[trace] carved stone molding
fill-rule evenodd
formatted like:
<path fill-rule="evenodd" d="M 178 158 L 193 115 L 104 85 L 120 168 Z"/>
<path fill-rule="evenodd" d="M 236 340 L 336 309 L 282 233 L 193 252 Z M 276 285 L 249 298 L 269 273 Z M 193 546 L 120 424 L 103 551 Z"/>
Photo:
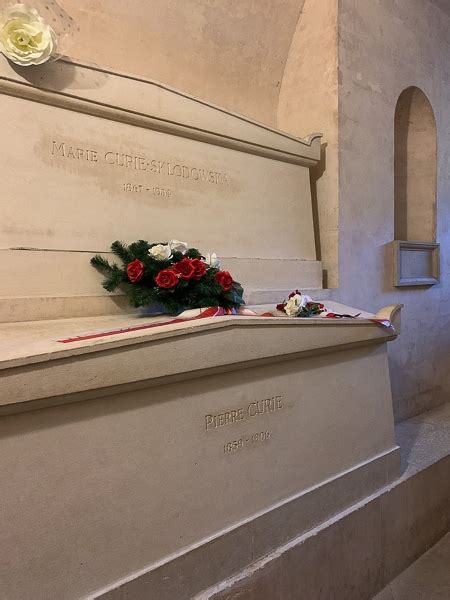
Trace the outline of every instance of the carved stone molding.
<path fill-rule="evenodd" d="M 412 241 L 400 241 L 398 240 L 393 242 L 394 270 L 394 287 L 419 286 L 427 286 L 434 285 L 440 282 L 440 246 L 436 243 Z"/>

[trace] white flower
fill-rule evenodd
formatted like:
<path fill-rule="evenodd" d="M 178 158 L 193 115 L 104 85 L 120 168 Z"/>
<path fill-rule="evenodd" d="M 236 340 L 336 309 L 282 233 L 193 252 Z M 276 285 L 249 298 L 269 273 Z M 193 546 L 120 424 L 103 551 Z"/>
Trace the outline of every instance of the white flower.
<path fill-rule="evenodd" d="M 22 66 L 38 65 L 47 61 L 56 50 L 57 44 L 56 34 L 53 30 L 42 18 L 36 10 L 18 2 L 4 11 L 0 16 L 0 51 L 11 61 Z"/>
<path fill-rule="evenodd" d="M 221 261 L 215 252 L 211 253 L 208 253 L 205 258 L 205 262 L 211 267 L 220 269 L 221 267 Z"/>
<path fill-rule="evenodd" d="M 295 295 L 288 299 L 285 305 L 284 310 L 288 316 L 297 316 L 300 312 L 308 303 L 312 301 L 310 297 L 306 295 L 295 294 Z"/>
<path fill-rule="evenodd" d="M 149 254 L 154 258 L 161 261 L 169 259 L 171 255 L 171 249 L 168 243 L 167 245 L 161 244 L 157 244 L 149 249 Z"/>
<path fill-rule="evenodd" d="M 172 252 L 177 251 L 177 252 L 181 252 L 183 255 L 187 251 L 188 247 L 187 243 L 179 241 L 180 240 L 171 240 L 169 243 L 170 248 Z"/>
<path fill-rule="evenodd" d="M 299 296 L 295 296 L 287 300 L 287 301 L 285 305 L 284 310 L 288 316 L 297 316 L 300 310 L 300 308 L 296 300 Z"/>

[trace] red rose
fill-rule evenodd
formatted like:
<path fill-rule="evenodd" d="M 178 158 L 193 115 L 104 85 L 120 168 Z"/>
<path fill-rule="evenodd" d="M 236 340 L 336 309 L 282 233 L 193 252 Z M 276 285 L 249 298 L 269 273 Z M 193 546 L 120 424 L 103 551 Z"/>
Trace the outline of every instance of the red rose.
<path fill-rule="evenodd" d="M 178 281 L 178 277 L 174 271 L 170 269 L 163 269 L 156 275 L 155 280 L 156 283 L 159 287 L 167 289 L 171 288 L 177 285 Z"/>
<path fill-rule="evenodd" d="M 128 278 L 131 283 L 135 283 L 139 282 L 142 278 L 144 273 L 144 264 L 140 260 L 136 259 L 127 265 L 127 274 Z"/>
<path fill-rule="evenodd" d="M 232 276 L 231 276 L 229 272 L 225 271 L 219 271 L 219 272 L 215 274 L 215 279 L 218 284 L 222 287 L 223 291 L 228 291 L 232 288 L 233 282 Z"/>
<path fill-rule="evenodd" d="M 191 259 L 191 264 L 194 268 L 194 273 L 193 277 L 195 280 L 199 280 L 203 277 L 206 272 L 207 268 L 207 265 L 202 261 L 198 259 Z"/>
<path fill-rule="evenodd" d="M 174 264 L 173 267 L 174 271 L 179 274 L 182 279 L 186 280 L 190 280 L 194 276 L 195 272 L 195 268 L 192 263 L 192 260 L 188 258 L 185 258 L 180 261 Z"/>

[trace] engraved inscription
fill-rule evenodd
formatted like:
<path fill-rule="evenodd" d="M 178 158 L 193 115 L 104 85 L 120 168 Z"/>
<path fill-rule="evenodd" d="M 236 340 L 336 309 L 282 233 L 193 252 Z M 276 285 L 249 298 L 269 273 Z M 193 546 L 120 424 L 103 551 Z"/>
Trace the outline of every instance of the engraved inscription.
<path fill-rule="evenodd" d="M 214 170 L 203 166 L 186 164 L 182 162 L 167 161 L 109 150 L 104 152 L 90 148 L 76 147 L 65 142 L 52 140 L 51 153 L 52 157 L 95 163 L 102 163 L 115 167 L 137 171 L 147 172 L 150 176 L 157 175 L 169 176 L 192 181 L 201 184 L 205 183 L 214 185 L 229 186 L 229 178 L 227 173 Z M 152 189 L 164 189 L 166 188 L 145 188 L 146 192 Z M 128 184 L 134 187 L 136 184 Z M 134 191 L 145 191 L 144 190 L 132 190 Z"/>
<path fill-rule="evenodd" d="M 140 193 L 145 191 L 154 193 L 152 195 L 159 196 L 170 197 L 172 194 L 172 190 L 168 188 L 158 187 L 160 186 L 154 186 L 150 188 L 146 188 L 141 184 L 123 183 L 123 191 L 136 193 Z"/>
<path fill-rule="evenodd" d="M 172 193 L 171 189 L 167 188 L 157 187 L 159 186 L 154 186 L 151 190 L 154 195 L 161 196 L 169 197 L 173 194 Z"/>
<path fill-rule="evenodd" d="M 129 192 L 133 192 L 138 193 L 143 191 L 144 189 L 143 185 L 139 184 L 125 183 L 123 185 L 123 190 Z"/>
<path fill-rule="evenodd" d="M 273 413 L 284 408 L 282 402 L 283 398 L 280 394 L 266 399 L 250 402 L 246 407 L 239 407 L 220 413 L 205 415 L 205 428 L 207 431 L 212 430 L 253 418 L 260 415 Z"/>
<path fill-rule="evenodd" d="M 249 449 L 260 443 L 268 441 L 271 437 L 271 432 L 268 430 L 264 430 L 266 431 L 257 432 L 250 435 L 246 437 L 231 441 L 224 444 L 223 449 L 224 454 L 230 454 L 245 449 Z"/>
<path fill-rule="evenodd" d="M 82 148 L 74 148 L 73 146 L 69 146 L 64 142 L 58 143 L 54 141 L 52 143 L 52 156 L 57 155 L 61 156 L 65 158 L 69 158 L 79 160 L 85 160 L 89 162 L 98 162 L 98 152 L 94 150 L 90 149 Z"/>

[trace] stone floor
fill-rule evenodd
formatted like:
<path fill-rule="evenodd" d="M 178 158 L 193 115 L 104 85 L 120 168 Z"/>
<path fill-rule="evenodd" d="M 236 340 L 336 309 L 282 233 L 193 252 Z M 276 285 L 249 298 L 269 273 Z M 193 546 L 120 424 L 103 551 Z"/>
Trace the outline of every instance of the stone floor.
<path fill-rule="evenodd" d="M 449 453 L 450 446 L 450 402 L 437 408 L 397 424 L 396 437 L 401 448 L 402 464 L 402 478 L 406 478 L 436 462 Z M 436 544 L 399 575 L 382 591 L 373 600 L 450 600 L 450 532 L 441 541 Z"/>
<path fill-rule="evenodd" d="M 373 600 L 450 600 L 450 532 L 445 537 L 417 560 L 407 569 L 397 577 L 381 592 Z"/>
<path fill-rule="evenodd" d="M 450 401 L 438 407 L 411 418 L 396 425 L 396 440 L 401 449 L 401 478 L 405 479 L 433 464 L 450 453 Z"/>

